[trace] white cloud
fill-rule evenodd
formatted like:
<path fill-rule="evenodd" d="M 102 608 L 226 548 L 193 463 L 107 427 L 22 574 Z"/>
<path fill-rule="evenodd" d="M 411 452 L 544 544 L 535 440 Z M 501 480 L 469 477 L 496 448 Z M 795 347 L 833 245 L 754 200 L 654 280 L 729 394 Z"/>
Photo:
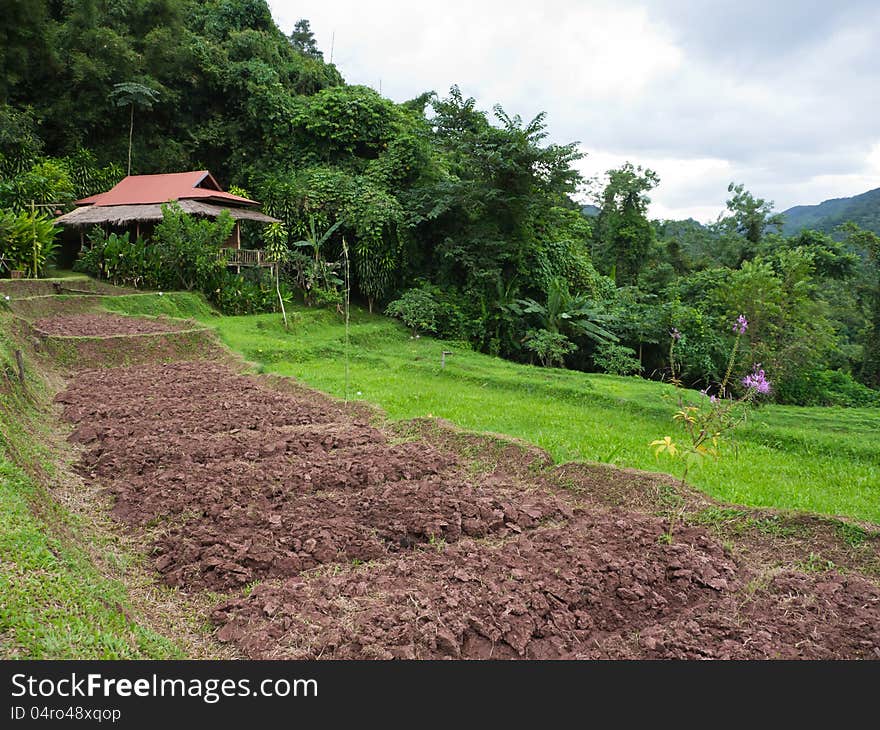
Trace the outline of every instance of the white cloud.
<path fill-rule="evenodd" d="M 869 173 L 880 178 L 880 141 L 873 144 L 867 158 L 867 165 Z"/>
<path fill-rule="evenodd" d="M 488 2 L 402 3 L 385 0 L 327 2 L 271 0 L 270 5 L 281 28 L 288 32 L 299 17 L 308 17 L 328 61 L 332 44 L 333 58 L 350 83 L 361 83 L 377 87 L 381 79 L 383 93 L 400 102 L 430 88 L 443 94 L 453 83 L 479 91 L 483 102 L 519 102 L 538 108 L 538 99 L 573 99 L 582 102 L 612 98 L 626 99 L 638 96 L 658 76 L 674 71 L 682 61 L 680 50 L 672 43 L 664 26 L 653 24 L 645 9 L 610 3 L 532 2 L 492 0 Z"/>

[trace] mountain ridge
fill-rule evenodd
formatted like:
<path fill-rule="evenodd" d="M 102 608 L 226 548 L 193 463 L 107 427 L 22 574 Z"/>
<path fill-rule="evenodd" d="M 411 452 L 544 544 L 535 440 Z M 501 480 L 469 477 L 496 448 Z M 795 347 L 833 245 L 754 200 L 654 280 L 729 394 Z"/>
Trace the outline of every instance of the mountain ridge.
<path fill-rule="evenodd" d="M 838 226 L 848 221 L 852 221 L 864 228 L 880 233 L 880 188 L 876 188 L 854 196 L 829 199 L 815 205 L 804 205 L 794 206 L 784 211 L 785 221 L 782 232 L 786 235 L 791 235 L 805 229 L 813 229 L 830 233 Z"/>

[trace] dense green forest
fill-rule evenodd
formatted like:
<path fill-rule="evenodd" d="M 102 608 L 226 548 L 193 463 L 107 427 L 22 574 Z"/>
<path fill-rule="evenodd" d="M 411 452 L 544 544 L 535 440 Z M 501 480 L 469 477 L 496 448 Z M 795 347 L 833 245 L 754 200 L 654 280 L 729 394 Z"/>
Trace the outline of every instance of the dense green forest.
<path fill-rule="evenodd" d="M 31 202 L 65 210 L 76 198 L 108 188 L 123 176 L 130 150 L 133 174 L 208 168 L 224 185 L 251 194 L 285 225 L 247 232 L 253 246 L 269 243 L 284 259 L 284 290 L 313 304 L 335 304 L 341 298 L 343 241 L 350 254 L 353 296 L 368 305 L 399 317 L 415 330 L 469 343 L 476 349 L 519 361 L 657 378 L 675 376 L 688 385 L 711 388 L 721 379 L 733 342 L 732 322 L 743 313 L 751 323 L 739 355 L 741 371 L 760 361 L 772 379 L 775 399 L 792 404 L 880 405 L 880 314 L 880 237 L 857 227 L 782 235 L 782 217 L 741 185 L 730 185 L 726 215 L 708 227 L 692 221 L 649 221 L 650 194 L 661 182 L 655 172 L 627 163 L 589 190 L 573 164 L 581 157 L 576 145 L 548 144 L 545 117 L 527 120 L 497 106 L 488 114 L 455 87 L 396 104 L 367 87 L 348 85 L 316 45 L 306 20 L 288 37 L 277 27 L 264 0 L 12 0 L 0 26 L 0 203 L 9 230 L 22 221 Z M 269 295 L 252 299 L 255 307 L 273 306 Z M 224 297 L 226 310 L 248 309 Z M 588 194 L 598 210 L 581 210 Z"/>

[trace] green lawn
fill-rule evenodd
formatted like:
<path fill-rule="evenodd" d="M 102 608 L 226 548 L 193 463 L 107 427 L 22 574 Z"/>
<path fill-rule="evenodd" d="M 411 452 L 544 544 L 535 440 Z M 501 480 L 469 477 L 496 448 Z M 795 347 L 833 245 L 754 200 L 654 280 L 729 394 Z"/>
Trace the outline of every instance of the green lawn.
<path fill-rule="evenodd" d="M 102 577 L 85 552 L 58 532 L 59 520 L 68 518 L 22 470 L 0 457 L 0 593 L 0 657 L 36 659 L 105 659 L 182 658 L 182 653 L 172 642 L 132 619 L 126 589 L 120 582 Z"/>
<path fill-rule="evenodd" d="M 358 310 L 352 314 L 348 397 L 377 403 L 394 419 L 429 416 L 444 417 L 468 429 L 501 433 L 523 438 L 548 450 L 557 461 L 583 460 L 678 473 L 681 466 L 653 456 L 648 444 L 656 438 L 677 433 L 671 418 L 674 402 L 673 387 L 645 380 L 526 366 L 475 353 L 463 346 L 427 338 L 412 339 L 406 329 L 393 321 Z M 738 451 L 692 471 L 690 481 L 716 498 L 747 505 L 798 509 L 833 515 L 846 515 L 880 524 L 880 409 L 805 408 L 770 406 L 759 409 L 737 433 Z M 342 398 L 346 394 L 344 326 L 339 316 L 329 311 L 293 308 L 291 332 L 284 332 L 279 315 L 218 317 L 180 295 L 170 294 L 161 300 L 137 297 L 137 313 L 191 315 L 216 328 L 223 342 L 269 372 L 294 376 L 317 388 Z M 440 368 L 441 350 L 450 350 L 445 370 Z M 121 298 L 116 307 L 125 310 L 130 306 Z"/>

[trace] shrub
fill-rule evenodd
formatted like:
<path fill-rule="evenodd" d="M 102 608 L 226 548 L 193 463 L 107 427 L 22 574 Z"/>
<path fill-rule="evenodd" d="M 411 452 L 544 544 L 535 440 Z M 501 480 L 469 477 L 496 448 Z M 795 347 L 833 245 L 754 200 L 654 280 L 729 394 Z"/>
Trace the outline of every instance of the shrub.
<path fill-rule="evenodd" d="M 177 204 L 162 206 L 163 219 L 156 227 L 152 241 L 161 280 L 158 284 L 166 288 L 200 289 L 204 291 L 216 275 L 225 268 L 220 258 L 220 249 L 231 233 L 235 224 L 229 213 L 225 211 L 214 221 L 194 217 L 186 214 Z"/>
<path fill-rule="evenodd" d="M 386 314 L 399 319 L 412 329 L 413 336 L 420 332 L 435 334 L 439 333 L 439 323 L 441 312 L 441 306 L 433 294 L 424 288 L 414 288 L 405 291 L 398 299 L 390 303 L 386 309 Z"/>
<path fill-rule="evenodd" d="M 776 393 L 778 403 L 812 406 L 876 407 L 880 406 L 880 391 L 874 390 L 857 381 L 848 373 L 837 370 L 813 370 L 800 373 L 779 384 Z"/>
<path fill-rule="evenodd" d="M 157 287 L 159 283 L 159 268 L 153 251 L 141 237 L 132 242 L 128 232 L 121 235 L 114 233 L 107 234 L 100 228 L 96 227 L 88 235 L 90 246 L 83 251 L 74 266 L 75 270 L 97 277 L 106 279 L 116 285 L 128 285 L 136 287 Z"/>
<path fill-rule="evenodd" d="M 55 237 L 59 230 L 52 219 L 41 213 L 4 211 L 0 210 L 0 260 L 5 269 L 24 271 L 28 277 L 36 278 L 42 275 L 46 267 L 53 259 L 58 247 Z"/>
<path fill-rule="evenodd" d="M 193 218 L 174 205 L 167 205 L 163 207 L 164 220 L 156 227 L 154 238 L 149 242 L 139 239 L 131 243 L 129 234 L 105 234 L 101 228 L 95 228 L 89 235 L 90 246 L 80 254 L 74 269 L 101 278 L 106 278 L 114 283 L 146 288 L 200 290 L 225 314 L 247 314 L 273 311 L 278 301 L 278 293 L 272 281 L 257 281 L 229 271 L 220 257 L 220 249 L 235 225 L 228 213 L 221 214 L 216 221 Z M 279 287 L 282 296 L 289 299 L 289 295 L 282 283 Z"/>
<path fill-rule="evenodd" d="M 64 206 L 75 200 L 75 189 L 67 170 L 60 160 L 43 160 L 36 163 L 26 170 L 11 178 L 0 180 L 0 206 L 18 211 L 30 210 L 31 204 L 42 205 Z"/>
<path fill-rule="evenodd" d="M 612 343 L 604 343 L 599 345 L 593 355 L 594 364 L 604 372 L 616 375 L 633 375 L 641 372 L 642 366 L 637 357 L 635 351 L 631 348 Z"/>
<path fill-rule="evenodd" d="M 525 348 L 537 355 L 544 368 L 562 364 L 566 355 L 573 352 L 578 348 L 565 335 L 544 329 L 536 330 L 528 330 L 524 340 Z"/>
<path fill-rule="evenodd" d="M 214 278 L 214 288 L 207 293 L 210 300 L 225 315 L 240 315 L 274 311 L 277 301 L 277 294 L 274 287 L 266 282 L 252 280 L 240 274 L 236 274 L 224 269 Z"/>

